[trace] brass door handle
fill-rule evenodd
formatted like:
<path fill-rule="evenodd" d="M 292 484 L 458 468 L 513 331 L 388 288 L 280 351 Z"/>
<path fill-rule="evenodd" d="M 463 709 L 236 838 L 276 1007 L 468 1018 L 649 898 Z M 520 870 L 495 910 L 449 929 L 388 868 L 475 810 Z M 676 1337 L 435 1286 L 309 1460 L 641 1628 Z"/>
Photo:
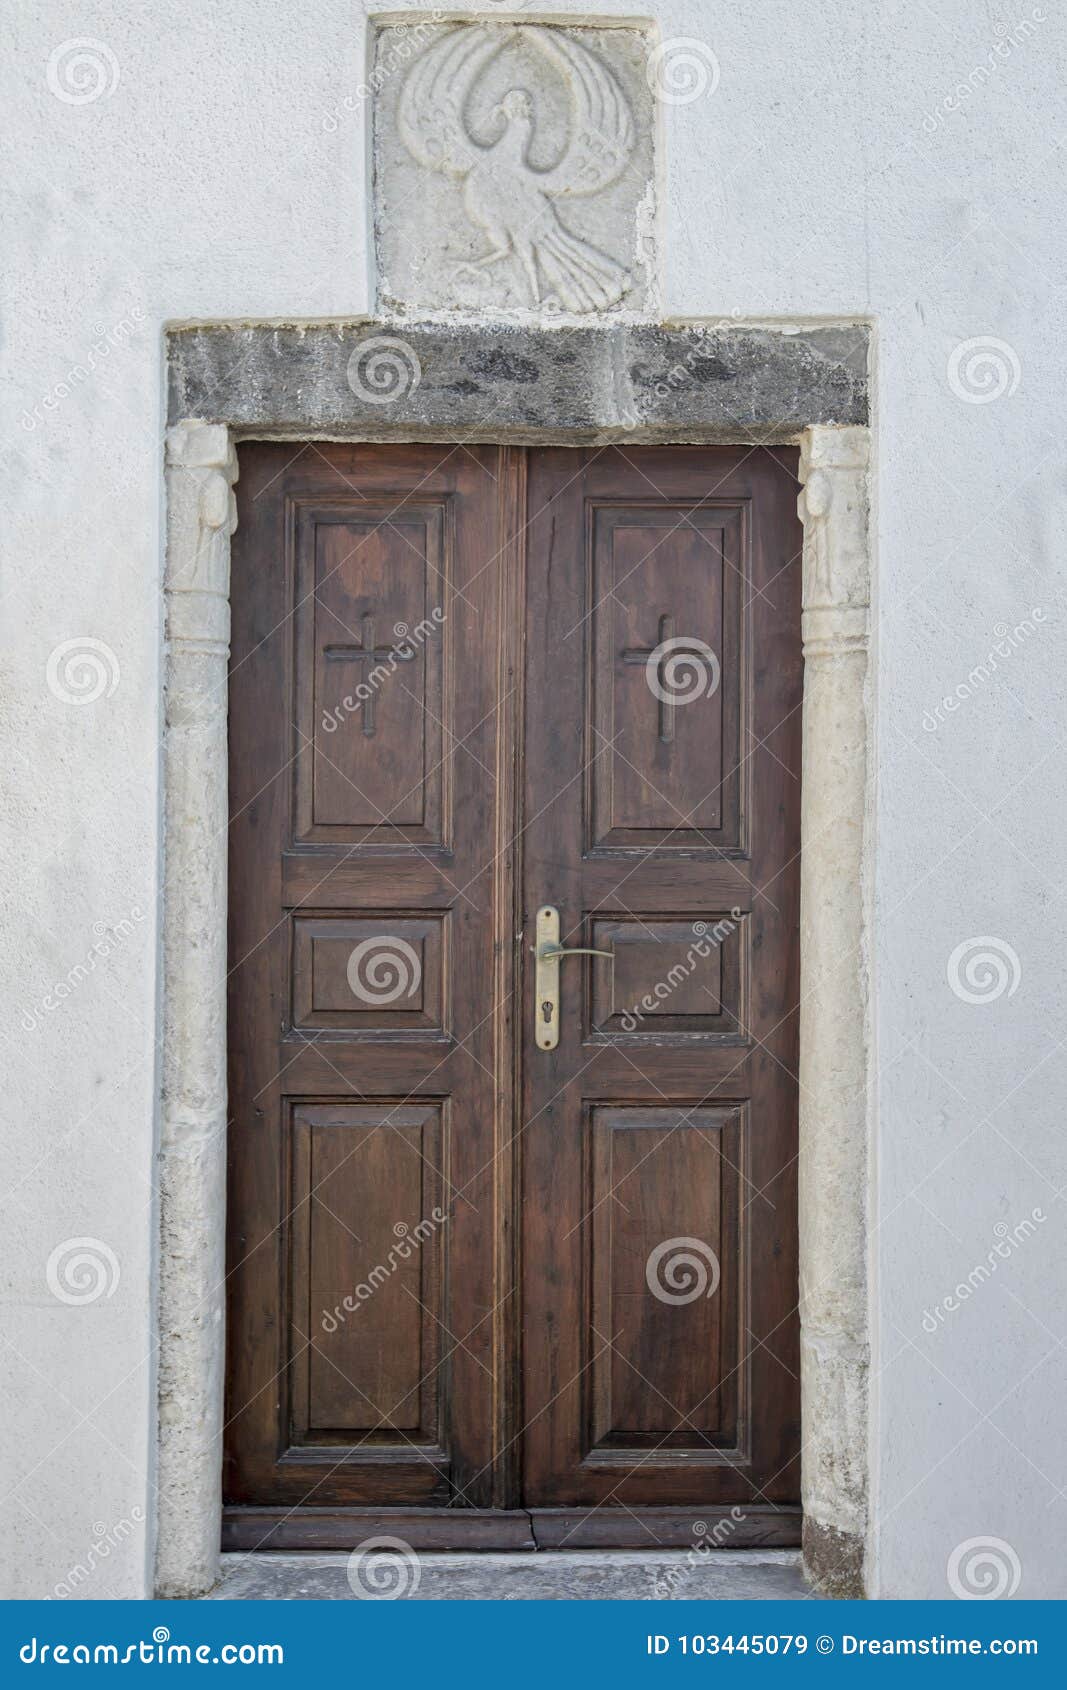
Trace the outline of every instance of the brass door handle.
<path fill-rule="evenodd" d="M 585 947 L 565 947 L 560 944 L 560 921 L 558 909 L 552 906 L 543 906 L 537 911 L 534 953 L 536 959 L 534 1008 L 536 1041 L 538 1048 L 547 1051 L 555 1049 L 558 1045 L 560 1012 L 559 965 L 562 958 L 574 955 L 591 955 L 613 960 L 613 952 Z"/>
<path fill-rule="evenodd" d="M 543 960 L 560 959 L 567 956 L 580 955 L 590 955 L 603 957 L 613 960 L 615 953 L 593 948 L 550 946 L 546 945 L 539 948 L 536 954 Z"/>

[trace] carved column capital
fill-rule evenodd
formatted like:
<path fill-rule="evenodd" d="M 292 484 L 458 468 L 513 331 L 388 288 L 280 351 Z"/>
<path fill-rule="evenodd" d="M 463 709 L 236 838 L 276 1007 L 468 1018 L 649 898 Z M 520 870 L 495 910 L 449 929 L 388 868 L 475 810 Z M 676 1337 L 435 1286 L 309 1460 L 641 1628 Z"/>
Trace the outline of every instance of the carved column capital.
<path fill-rule="evenodd" d="M 169 430 L 166 439 L 168 534 L 166 578 L 168 641 L 192 645 L 209 655 L 228 656 L 229 538 L 236 525 L 236 505 L 232 490 L 238 471 L 235 450 L 227 427 L 185 420 Z"/>
<path fill-rule="evenodd" d="M 868 500 L 867 478 L 870 436 L 862 427 L 817 427 L 808 429 L 802 437 L 800 475 L 803 488 L 798 500 L 798 512 L 804 525 L 803 564 L 803 626 L 805 657 L 817 658 L 866 649 L 869 599 Z"/>

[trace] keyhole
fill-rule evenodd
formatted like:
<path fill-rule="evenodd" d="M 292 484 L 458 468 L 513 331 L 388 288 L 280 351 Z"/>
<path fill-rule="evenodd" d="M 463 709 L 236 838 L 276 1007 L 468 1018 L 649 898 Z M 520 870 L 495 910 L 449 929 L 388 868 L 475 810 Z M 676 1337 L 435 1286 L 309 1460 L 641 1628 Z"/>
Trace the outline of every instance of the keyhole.
<path fill-rule="evenodd" d="M 544 1022 L 547 1024 L 551 1023 L 553 1006 L 551 1000 L 544 1000 L 542 1004 L 542 1013 Z"/>

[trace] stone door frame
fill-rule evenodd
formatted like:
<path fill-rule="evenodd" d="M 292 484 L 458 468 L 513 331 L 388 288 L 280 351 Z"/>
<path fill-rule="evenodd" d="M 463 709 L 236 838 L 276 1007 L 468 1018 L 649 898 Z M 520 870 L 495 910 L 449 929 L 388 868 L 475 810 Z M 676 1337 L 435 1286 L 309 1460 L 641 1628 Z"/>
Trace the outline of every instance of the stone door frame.
<path fill-rule="evenodd" d="M 874 1099 L 869 1041 L 872 727 L 868 656 L 872 563 L 869 523 L 868 327 L 860 322 L 813 327 L 704 323 L 564 329 L 364 322 L 300 327 L 244 325 L 177 330 L 167 336 L 170 402 L 166 446 L 165 686 L 162 1085 L 159 1138 L 160 1212 L 156 1593 L 193 1597 L 211 1588 L 219 1574 L 224 1365 L 226 1134 L 227 671 L 229 626 L 229 538 L 235 527 L 236 443 L 246 438 L 591 444 L 633 441 L 799 444 L 803 527 L 803 721 L 799 1207 L 804 1555 L 808 1574 L 828 1595 L 863 1596 L 870 1521 L 868 1207 Z"/>

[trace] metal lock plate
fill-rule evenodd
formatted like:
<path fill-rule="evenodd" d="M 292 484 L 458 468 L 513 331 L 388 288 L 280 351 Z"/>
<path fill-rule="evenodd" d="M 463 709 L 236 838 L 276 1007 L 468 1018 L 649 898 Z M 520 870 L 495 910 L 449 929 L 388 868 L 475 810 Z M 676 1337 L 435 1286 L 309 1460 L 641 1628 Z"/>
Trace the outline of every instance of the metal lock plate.
<path fill-rule="evenodd" d="M 549 1051 L 557 1048 L 559 1036 L 560 919 L 558 910 L 551 906 L 543 906 L 537 911 L 535 937 L 535 987 L 534 1010 L 536 1026 L 536 1042 L 539 1049 Z"/>

